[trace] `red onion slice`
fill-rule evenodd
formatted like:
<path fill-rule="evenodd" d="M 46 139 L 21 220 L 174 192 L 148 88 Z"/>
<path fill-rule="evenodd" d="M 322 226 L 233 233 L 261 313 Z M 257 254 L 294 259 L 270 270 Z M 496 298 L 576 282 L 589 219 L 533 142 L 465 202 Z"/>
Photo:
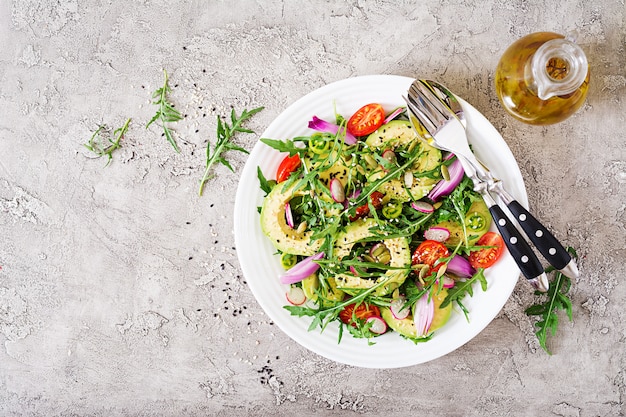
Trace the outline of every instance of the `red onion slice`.
<path fill-rule="evenodd" d="M 414 323 L 417 331 L 417 335 L 421 337 L 427 335 L 433 320 L 434 314 L 434 302 L 432 298 L 427 292 L 417 301 L 415 305 L 414 318 Z"/>
<path fill-rule="evenodd" d="M 313 116 L 312 120 L 309 122 L 308 127 L 314 130 L 333 134 L 337 134 L 341 128 L 341 134 L 345 134 L 344 143 L 348 145 L 354 145 L 357 141 L 356 137 L 347 131 L 346 127 L 341 127 L 335 124 L 326 121 L 317 117 L 318 116 Z"/>
<path fill-rule="evenodd" d="M 405 111 L 405 108 L 403 107 L 399 107 L 396 109 L 386 117 L 383 123 L 383 125 L 391 121 L 401 114 Z"/>
<path fill-rule="evenodd" d="M 293 229 L 295 226 L 292 212 L 289 201 L 285 204 L 285 215 L 286 221 L 288 226 Z"/>
<path fill-rule="evenodd" d="M 446 272 L 449 272 L 457 276 L 466 278 L 473 276 L 476 272 L 475 268 L 471 266 L 468 260 L 463 257 L 459 255 L 456 255 L 448 262 Z"/>
<path fill-rule="evenodd" d="M 291 284 L 296 283 L 301 281 L 312 274 L 318 270 L 320 266 L 314 261 L 324 258 L 325 254 L 321 252 L 317 254 L 306 258 L 301 261 L 293 267 L 289 269 L 286 273 L 280 277 L 280 282 L 283 284 Z"/>
<path fill-rule="evenodd" d="M 450 181 L 440 180 L 430 192 L 427 197 L 432 201 L 435 202 L 440 198 L 451 193 L 458 185 L 461 181 L 465 173 L 463 168 L 458 158 L 457 157 L 448 167 L 448 172 L 450 176 Z"/>

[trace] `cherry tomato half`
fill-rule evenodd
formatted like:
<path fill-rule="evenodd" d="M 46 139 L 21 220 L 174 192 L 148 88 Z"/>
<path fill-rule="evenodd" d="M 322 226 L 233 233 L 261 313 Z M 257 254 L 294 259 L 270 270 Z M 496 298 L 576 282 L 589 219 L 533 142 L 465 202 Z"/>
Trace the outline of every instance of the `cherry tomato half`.
<path fill-rule="evenodd" d="M 385 119 L 385 113 L 383 107 L 377 103 L 371 103 L 362 107 L 355 113 L 351 116 L 347 123 L 347 130 L 355 136 L 361 136 L 368 135 L 373 132 L 381 126 Z"/>
<path fill-rule="evenodd" d="M 377 306 L 365 303 L 360 303 L 358 304 L 354 303 L 346 306 L 343 309 L 339 314 L 339 318 L 343 323 L 352 325 L 352 326 L 356 327 L 356 323 L 354 319 L 362 320 L 364 321 L 371 317 L 380 317 L 381 315 L 380 310 Z"/>
<path fill-rule="evenodd" d="M 477 246 L 490 246 L 487 248 L 483 248 L 479 250 L 471 252 L 468 259 L 473 268 L 487 268 L 492 266 L 501 256 L 504 250 L 504 242 L 501 236 L 494 232 L 487 232 L 476 243 Z"/>
<path fill-rule="evenodd" d="M 349 217 L 349 221 L 354 221 L 358 219 L 366 217 L 370 211 L 368 203 L 363 204 L 363 205 L 356 208 L 355 215 Z M 378 191 L 374 191 L 369 197 L 370 201 L 376 210 L 381 208 L 383 204 L 382 201 L 384 197 L 382 193 Z"/>
<path fill-rule="evenodd" d="M 435 264 L 438 260 L 449 256 L 449 250 L 443 243 L 432 240 L 426 240 L 417 247 L 412 256 L 412 264 L 422 264 L 429 265 L 431 268 L 430 273 L 439 269 L 444 263 L 435 266 Z"/>
<path fill-rule="evenodd" d="M 291 174 L 300 167 L 301 161 L 299 156 L 300 155 L 296 154 L 292 156 L 287 155 L 280 164 L 277 170 L 276 181 L 280 183 L 288 179 Z"/>

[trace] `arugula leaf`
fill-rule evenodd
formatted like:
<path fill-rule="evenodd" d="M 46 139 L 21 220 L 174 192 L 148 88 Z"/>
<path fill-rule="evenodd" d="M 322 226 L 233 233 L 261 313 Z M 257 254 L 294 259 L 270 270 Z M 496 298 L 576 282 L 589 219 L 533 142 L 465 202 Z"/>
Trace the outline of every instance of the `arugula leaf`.
<path fill-rule="evenodd" d="M 302 151 L 302 149 L 295 146 L 294 140 L 284 140 L 284 141 L 266 138 L 261 138 L 260 141 L 273 148 L 281 152 L 289 152 L 290 156 L 292 156 Z"/>
<path fill-rule="evenodd" d="M 544 295 L 548 298 L 542 303 L 534 304 L 526 309 L 525 313 L 530 316 L 539 316 L 542 318 L 535 323 L 537 330 L 536 335 L 543 350 L 550 355 L 552 354 L 547 347 L 547 337 L 549 332 L 554 337 L 558 328 L 559 320 L 557 313 L 559 309 L 565 311 L 570 322 L 573 321 L 572 312 L 572 303 L 567 294 L 571 286 L 571 279 L 558 271 L 556 271 L 554 280 L 550 283 L 548 291 L 545 294 L 538 291 L 535 292 L 536 295 Z M 576 260 L 577 256 L 575 250 L 571 247 L 567 249 Z M 553 272 L 554 268 L 547 268 L 545 272 Z"/>
<path fill-rule="evenodd" d="M 257 176 L 259 180 L 261 190 L 265 193 L 265 195 L 269 194 L 272 189 L 272 184 L 267 180 L 262 171 L 260 167 L 257 167 Z"/>
<path fill-rule="evenodd" d="M 152 96 L 153 100 L 152 104 L 159 106 L 156 113 L 148 123 L 146 129 L 153 123 L 158 120 L 160 121 L 166 138 L 176 151 L 177 152 L 181 152 L 171 132 L 166 123 L 179 121 L 183 118 L 179 111 L 167 100 L 167 95 L 171 90 L 168 83 L 168 77 L 167 73 L 164 69 L 164 82 L 163 86 L 155 91 Z"/>
<path fill-rule="evenodd" d="M 108 160 L 105 167 L 111 163 L 112 159 L 112 153 L 117 149 L 121 147 L 120 141 L 126 133 L 131 120 L 129 117 L 123 126 L 113 131 L 113 135 L 114 139 L 107 138 L 109 144 L 106 146 L 101 134 L 104 131 L 106 131 L 106 125 L 100 125 L 96 131 L 93 134 L 87 144 L 83 144 L 87 149 L 94 153 L 99 157 L 108 156 Z"/>
<path fill-rule="evenodd" d="M 231 140 L 236 132 L 249 133 L 254 133 L 253 131 L 242 127 L 242 123 L 258 112 L 264 109 L 264 107 L 258 107 L 248 112 L 245 108 L 239 117 L 232 108 L 230 118 L 231 124 L 222 121 L 221 117 L 217 116 L 217 130 L 216 134 L 217 138 L 214 149 L 211 153 L 211 143 L 207 142 L 206 165 L 204 173 L 200 183 L 199 192 L 199 196 L 202 196 L 205 183 L 215 175 L 210 175 L 210 169 L 215 163 L 222 164 L 234 172 L 233 168 L 227 160 L 222 155 L 223 152 L 230 150 L 238 151 L 248 154 L 249 152 L 245 149 L 232 143 Z"/>
<path fill-rule="evenodd" d="M 473 285 L 476 281 L 480 282 L 481 288 L 483 291 L 487 291 L 487 282 L 484 273 L 484 268 L 479 268 L 475 274 L 470 278 L 464 281 L 457 282 L 453 288 L 449 289 L 446 297 L 439 307 L 444 308 L 453 301 L 459 306 L 468 320 L 468 311 L 461 301 L 468 293 L 471 298 L 473 295 Z"/>

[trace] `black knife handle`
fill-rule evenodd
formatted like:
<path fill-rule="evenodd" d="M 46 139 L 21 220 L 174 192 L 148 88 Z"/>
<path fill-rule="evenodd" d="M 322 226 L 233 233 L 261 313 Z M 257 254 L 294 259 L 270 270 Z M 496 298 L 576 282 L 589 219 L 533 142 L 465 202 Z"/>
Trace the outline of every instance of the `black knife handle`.
<path fill-rule="evenodd" d="M 510 253 L 514 259 L 525 278 L 529 280 L 533 280 L 542 275 L 544 270 L 536 255 L 510 219 L 506 216 L 503 210 L 498 205 L 494 205 L 488 208 L 495 223 Z"/>
<path fill-rule="evenodd" d="M 518 222 L 520 226 L 542 255 L 548 262 L 558 270 L 565 268 L 572 258 L 562 245 L 546 227 L 545 227 L 517 201 L 513 200 L 507 205 L 510 211 Z"/>

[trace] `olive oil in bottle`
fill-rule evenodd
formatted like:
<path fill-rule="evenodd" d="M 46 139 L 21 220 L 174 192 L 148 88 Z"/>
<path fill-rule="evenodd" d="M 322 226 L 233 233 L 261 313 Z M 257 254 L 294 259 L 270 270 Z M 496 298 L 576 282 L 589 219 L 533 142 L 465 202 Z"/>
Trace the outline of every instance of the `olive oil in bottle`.
<path fill-rule="evenodd" d="M 589 69 L 587 59 L 582 49 L 570 39 L 552 32 L 538 32 L 526 36 L 513 43 L 503 54 L 497 67 L 495 77 L 496 90 L 501 103 L 508 112 L 520 121 L 532 124 L 542 125 L 560 122 L 575 113 L 583 104 L 587 94 L 589 78 Z"/>

